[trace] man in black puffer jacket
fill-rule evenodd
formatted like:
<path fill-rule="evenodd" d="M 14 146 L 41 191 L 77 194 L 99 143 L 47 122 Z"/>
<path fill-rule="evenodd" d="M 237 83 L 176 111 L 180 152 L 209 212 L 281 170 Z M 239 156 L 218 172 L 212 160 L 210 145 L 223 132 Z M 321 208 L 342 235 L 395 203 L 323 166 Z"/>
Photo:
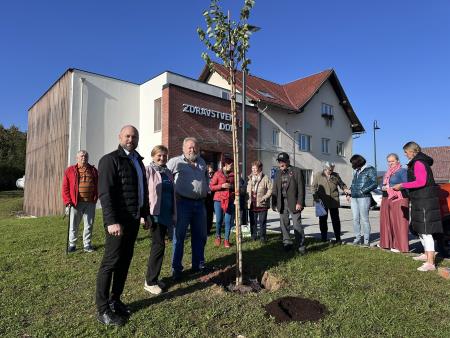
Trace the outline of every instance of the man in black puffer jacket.
<path fill-rule="evenodd" d="M 135 150 L 138 144 L 139 136 L 137 129 L 133 126 L 127 125 L 122 128 L 119 135 L 120 144 L 118 149 L 102 157 L 99 163 L 99 198 L 101 202 L 106 236 L 104 256 L 99 269 L 97 278 L 96 302 L 98 313 L 97 319 L 102 323 L 108 325 L 123 325 L 130 314 L 130 310 L 120 299 L 128 273 L 128 269 L 133 255 L 134 245 L 139 229 L 140 217 L 146 219 L 149 214 L 148 190 L 142 158 Z"/>

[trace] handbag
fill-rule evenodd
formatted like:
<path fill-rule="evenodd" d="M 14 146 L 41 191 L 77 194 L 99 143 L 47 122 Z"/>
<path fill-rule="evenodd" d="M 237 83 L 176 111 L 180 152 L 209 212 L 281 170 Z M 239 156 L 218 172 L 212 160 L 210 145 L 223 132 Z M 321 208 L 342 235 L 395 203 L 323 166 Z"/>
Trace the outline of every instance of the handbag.
<path fill-rule="evenodd" d="M 327 213 L 323 204 L 322 200 L 319 199 L 319 200 L 315 202 L 315 211 L 316 217 L 319 217 L 327 215 Z"/>
<path fill-rule="evenodd" d="M 371 194 L 370 199 L 370 206 L 368 207 L 373 208 L 377 206 L 377 203 Z"/>

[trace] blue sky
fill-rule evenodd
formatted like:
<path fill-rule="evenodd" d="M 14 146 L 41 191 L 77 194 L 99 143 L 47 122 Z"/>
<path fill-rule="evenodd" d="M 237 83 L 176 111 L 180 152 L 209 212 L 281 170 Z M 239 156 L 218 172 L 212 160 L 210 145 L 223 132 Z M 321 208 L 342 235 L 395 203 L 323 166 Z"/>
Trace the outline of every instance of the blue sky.
<path fill-rule="evenodd" d="M 257 0 L 249 22 L 263 29 L 252 37 L 249 56 L 252 60 L 250 71 L 254 74 L 275 82 L 284 83 L 333 67 L 367 132 L 354 141 L 354 151 L 362 154 L 373 164 L 373 119 L 377 120 L 381 128 L 377 133 L 377 155 L 379 167 L 383 168 L 385 155 L 392 151 L 400 153 L 404 143 L 413 139 L 423 146 L 450 145 L 450 108 L 447 99 L 450 95 L 449 79 L 450 75 L 450 0 L 380 0 L 376 1 L 326 0 L 309 1 L 289 0 Z M 0 9 L 0 123 L 7 127 L 14 124 L 23 130 L 27 130 L 27 110 L 40 96 L 67 68 L 73 67 L 141 83 L 166 69 L 196 78 L 204 65 L 200 57 L 203 47 L 196 34 L 196 27 L 205 25 L 201 14 L 209 5 L 208 0 L 137 1 L 34 1 L 17 0 L 3 2 Z M 242 1 L 222 0 L 222 6 L 237 16 Z"/>

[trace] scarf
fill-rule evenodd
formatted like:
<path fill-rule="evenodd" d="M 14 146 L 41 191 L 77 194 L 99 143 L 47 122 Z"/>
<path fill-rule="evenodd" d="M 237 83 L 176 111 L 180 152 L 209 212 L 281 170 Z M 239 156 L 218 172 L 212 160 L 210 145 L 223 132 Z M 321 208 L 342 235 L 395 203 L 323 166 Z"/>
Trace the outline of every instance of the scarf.
<path fill-rule="evenodd" d="M 262 177 L 262 173 L 257 174 L 259 175 L 251 175 L 251 191 L 255 193 L 256 193 L 258 184 L 261 181 Z"/>
<path fill-rule="evenodd" d="M 389 183 L 391 176 L 401 169 L 401 164 L 399 163 L 393 167 L 389 167 L 383 178 L 383 185 L 387 187 L 387 190 L 388 198 L 392 200 L 399 200 L 403 198 L 401 191 L 396 191 L 393 189 L 389 187 Z"/>
<path fill-rule="evenodd" d="M 150 164 L 151 167 L 157 172 L 165 174 L 170 177 L 170 176 L 167 174 L 171 172 L 170 171 L 165 164 L 161 166 L 156 163 L 152 161 Z"/>

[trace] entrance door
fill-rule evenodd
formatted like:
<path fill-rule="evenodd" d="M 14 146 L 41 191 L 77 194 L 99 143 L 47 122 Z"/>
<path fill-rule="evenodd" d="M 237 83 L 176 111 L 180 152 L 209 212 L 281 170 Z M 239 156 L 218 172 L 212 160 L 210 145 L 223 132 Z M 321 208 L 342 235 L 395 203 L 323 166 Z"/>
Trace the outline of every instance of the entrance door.
<path fill-rule="evenodd" d="M 201 157 L 205 160 L 206 164 L 212 164 L 214 171 L 216 171 L 219 169 L 220 165 L 221 157 L 221 153 L 217 152 L 207 151 L 202 150 L 201 153 Z"/>

